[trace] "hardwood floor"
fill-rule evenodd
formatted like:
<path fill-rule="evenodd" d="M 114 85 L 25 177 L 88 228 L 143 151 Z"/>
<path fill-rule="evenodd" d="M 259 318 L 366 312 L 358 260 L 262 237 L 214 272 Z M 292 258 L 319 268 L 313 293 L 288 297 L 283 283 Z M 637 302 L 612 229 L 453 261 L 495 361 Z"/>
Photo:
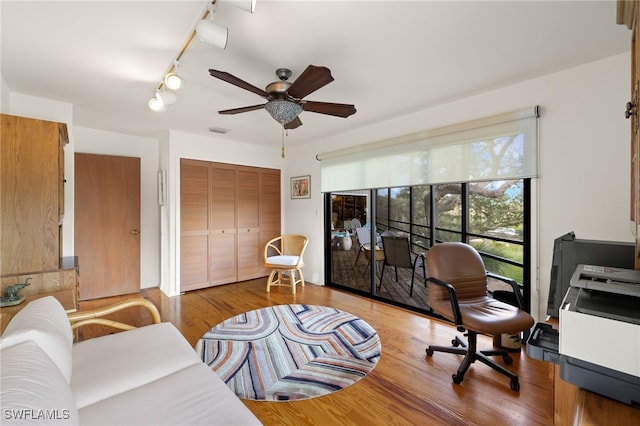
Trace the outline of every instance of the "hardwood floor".
<path fill-rule="evenodd" d="M 382 341 L 382 355 L 374 371 L 364 379 L 341 391 L 325 396 L 297 402 L 269 402 L 243 401 L 265 425 L 547 425 L 552 424 L 552 379 L 548 363 L 529 358 L 524 351 L 514 355 L 514 362 L 509 368 L 519 374 L 521 389 L 519 393 L 509 390 L 509 379 L 478 362 L 473 365 L 460 385 L 453 384 L 451 377 L 462 358 L 456 355 L 437 353 L 431 358 L 426 358 L 425 349 L 429 343 L 448 344 L 458 332 L 450 325 L 423 315 L 335 289 L 310 284 L 298 289 L 295 297 L 287 288 L 275 288 L 269 293 L 265 293 L 265 278 L 189 292 L 169 299 L 158 289 L 142 290 L 141 295 L 154 303 L 160 311 L 163 321 L 171 321 L 193 346 L 208 329 L 225 319 L 243 312 L 271 305 L 297 303 L 331 306 L 361 317 L 376 329 Z M 117 318 L 141 325 L 148 323 L 149 317 L 135 309 Z M 120 297 L 80 302 L 81 310 L 107 305 L 131 296 Z M 90 326 L 81 330 L 79 338 L 84 339 L 111 332 L 103 327 Z M 492 338 L 480 335 L 479 347 L 491 347 Z"/>

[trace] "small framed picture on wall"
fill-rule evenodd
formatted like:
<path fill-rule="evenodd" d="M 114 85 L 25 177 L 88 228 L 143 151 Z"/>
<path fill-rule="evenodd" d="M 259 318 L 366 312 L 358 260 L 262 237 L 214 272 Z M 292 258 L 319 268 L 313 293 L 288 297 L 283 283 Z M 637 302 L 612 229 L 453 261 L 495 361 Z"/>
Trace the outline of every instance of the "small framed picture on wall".
<path fill-rule="evenodd" d="M 305 176 L 291 177 L 291 199 L 303 199 L 311 197 L 310 190 L 310 175 Z"/>

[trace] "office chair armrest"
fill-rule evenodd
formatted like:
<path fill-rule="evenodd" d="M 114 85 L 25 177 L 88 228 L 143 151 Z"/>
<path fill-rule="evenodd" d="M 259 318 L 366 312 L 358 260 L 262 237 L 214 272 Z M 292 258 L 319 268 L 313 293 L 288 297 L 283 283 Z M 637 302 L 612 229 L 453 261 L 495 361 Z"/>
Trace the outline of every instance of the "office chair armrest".
<path fill-rule="evenodd" d="M 512 279 L 487 271 L 487 277 L 490 277 L 499 280 L 508 284 L 512 287 L 519 308 L 524 310 L 524 303 L 520 288 L 518 282 Z"/>
<path fill-rule="evenodd" d="M 445 282 L 433 277 L 430 277 L 426 279 L 433 283 L 442 287 L 446 288 L 449 294 L 452 309 L 454 317 L 454 321 L 459 331 L 463 333 L 464 329 L 462 326 L 462 319 L 460 310 L 455 289 L 451 284 Z"/>

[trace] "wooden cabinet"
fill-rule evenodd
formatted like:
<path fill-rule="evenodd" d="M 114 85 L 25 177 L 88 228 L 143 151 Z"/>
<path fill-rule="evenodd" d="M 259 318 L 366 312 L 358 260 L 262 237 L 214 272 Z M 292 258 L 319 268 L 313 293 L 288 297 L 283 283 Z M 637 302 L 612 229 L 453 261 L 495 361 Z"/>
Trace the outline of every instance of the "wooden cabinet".
<path fill-rule="evenodd" d="M 66 124 L 7 115 L 0 115 L 1 134 L 0 139 L 0 253 L 0 275 L 17 274 L 23 272 L 57 269 L 60 260 L 61 248 L 61 222 L 64 211 L 64 164 L 63 147 L 68 141 Z"/>
<path fill-rule="evenodd" d="M 630 119 L 631 129 L 631 147 L 630 151 L 631 165 L 631 179 L 630 186 L 631 190 L 630 205 L 630 218 L 635 236 L 636 244 L 635 269 L 640 269 L 640 156 L 639 107 L 640 65 L 638 61 L 640 58 L 640 31 L 638 31 L 638 19 L 640 19 L 640 8 L 637 1 L 618 1 L 617 20 L 618 24 L 624 24 L 634 31 L 631 40 L 631 78 L 630 97 L 629 102 L 626 107 L 626 117 Z"/>
<path fill-rule="evenodd" d="M 31 301 L 42 297 L 53 296 L 60 302 L 67 312 L 75 312 L 78 308 L 79 270 L 77 257 L 66 257 L 59 259 L 58 269 L 29 272 L 25 271 L 17 274 L 0 275 L 0 288 L 4 293 L 4 289 L 14 284 L 23 283 L 28 280 L 29 285 L 20 290 L 19 295 L 25 297 L 24 301 L 17 305 L 0 308 L 0 330 L 4 330 L 11 318 Z"/>
<path fill-rule="evenodd" d="M 263 267 L 262 250 L 267 241 L 280 234 L 280 171 L 276 170 L 194 160 L 181 159 L 181 201 L 181 290 L 184 291 L 256 278 L 267 275 L 268 271 Z"/>

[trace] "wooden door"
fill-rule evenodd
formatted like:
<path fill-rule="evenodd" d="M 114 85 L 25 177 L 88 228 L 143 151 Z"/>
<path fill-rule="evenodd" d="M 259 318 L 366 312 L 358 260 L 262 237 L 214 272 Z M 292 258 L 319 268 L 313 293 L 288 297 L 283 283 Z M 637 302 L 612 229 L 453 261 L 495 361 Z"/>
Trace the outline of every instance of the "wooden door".
<path fill-rule="evenodd" d="M 75 153 L 75 250 L 81 269 L 80 301 L 116 295 L 139 292 L 140 288 L 140 158 Z"/>
<path fill-rule="evenodd" d="M 208 186 L 209 182 L 209 168 L 206 163 L 196 162 L 190 162 L 183 160 L 181 164 L 181 276 L 181 290 L 186 291 L 208 286 L 209 280 L 209 192 Z"/>
<path fill-rule="evenodd" d="M 237 211 L 238 221 L 238 243 L 237 248 L 238 270 L 238 281 L 248 280 L 261 276 L 260 235 L 260 193 L 259 180 L 260 174 L 258 169 L 248 168 L 242 168 L 238 170 L 238 207 Z"/>
<path fill-rule="evenodd" d="M 237 187 L 235 167 L 218 164 L 212 164 L 210 168 L 210 184 L 211 202 L 209 206 L 211 223 L 210 227 L 211 235 L 210 276 L 211 285 L 217 285 L 235 282 L 237 277 L 236 238 L 236 195 Z"/>
<path fill-rule="evenodd" d="M 259 257 L 260 263 L 261 276 L 268 275 L 271 271 L 263 266 L 263 250 L 267 242 L 273 238 L 279 236 L 281 232 L 281 183 L 279 170 L 270 170 L 261 172 L 260 187 L 261 200 L 260 207 L 260 253 Z"/>

